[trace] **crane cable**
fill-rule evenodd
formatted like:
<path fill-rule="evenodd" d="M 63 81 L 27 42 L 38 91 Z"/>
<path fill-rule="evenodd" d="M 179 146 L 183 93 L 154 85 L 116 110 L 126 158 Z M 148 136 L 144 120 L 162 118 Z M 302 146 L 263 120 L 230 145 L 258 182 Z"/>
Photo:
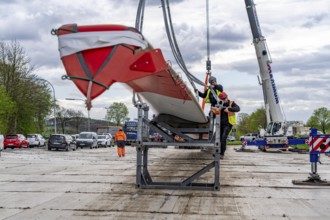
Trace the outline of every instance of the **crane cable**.
<path fill-rule="evenodd" d="M 209 0 L 206 0 L 206 19 L 207 37 L 207 53 L 206 70 L 207 70 L 205 78 L 204 93 L 207 89 L 207 85 L 209 76 L 211 76 L 211 68 L 210 51 L 210 45 L 209 26 Z M 202 102 L 202 108 L 204 111 L 205 105 L 205 97 Z"/>
<path fill-rule="evenodd" d="M 165 0 L 161 0 L 163 10 L 165 25 L 166 31 L 173 54 L 178 64 L 183 71 L 187 76 L 187 77 L 194 89 L 195 90 L 197 90 L 196 86 L 194 85 L 194 81 L 202 85 L 205 85 L 200 81 L 188 71 L 183 60 L 182 56 L 175 38 L 174 31 L 172 24 L 171 16 L 170 11 L 168 0 L 164 1 Z M 140 0 L 139 3 L 136 18 L 135 24 L 135 28 L 141 33 L 142 32 L 144 13 L 145 4 L 145 0 Z"/>
<path fill-rule="evenodd" d="M 207 81 L 204 83 L 188 71 L 186 67 L 179 48 L 177 44 L 175 36 L 171 18 L 170 8 L 168 0 L 161 0 L 163 12 L 163 14 L 165 26 L 166 31 L 172 51 L 173 54 L 178 64 L 183 71 L 186 75 L 191 84 L 195 91 L 198 91 L 194 83 L 194 82 L 198 84 L 209 88 L 213 96 L 216 100 L 217 104 L 220 104 L 221 102 L 220 98 L 216 95 L 216 93 L 213 88 L 207 85 Z M 198 94 L 195 95 L 198 97 Z M 210 64 L 210 60 L 208 63 Z"/>
<path fill-rule="evenodd" d="M 138 6 L 136 17 L 135 23 L 135 27 L 141 34 L 142 32 L 143 24 L 144 14 L 145 4 L 145 0 L 140 0 Z M 133 94 L 132 101 L 135 107 L 136 105 L 137 107 L 137 102 L 135 96 L 135 91 L 133 91 Z M 140 96 L 137 94 L 139 104 L 140 103 L 142 103 Z"/>
<path fill-rule="evenodd" d="M 204 83 L 188 71 L 185 64 L 176 40 L 174 31 L 172 23 L 171 16 L 170 8 L 168 0 L 161 0 L 162 7 L 165 26 L 166 31 L 169 41 L 172 52 L 179 66 L 183 71 L 186 75 L 191 84 L 195 91 L 198 91 L 194 83 L 194 82 L 205 87 L 209 87 L 207 85 L 207 78 L 205 82 L 206 83 Z M 145 0 L 140 0 L 139 3 L 136 18 L 135 27 L 140 33 L 142 32 L 143 20 L 144 16 Z M 208 52 L 208 56 L 207 67 L 211 68 L 211 63 L 209 60 L 209 33 L 207 33 L 208 37 L 207 42 Z M 217 102 L 219 103 L 219 99 L 216 95 L 215 91 L 210 87 L 209 88 L 213 96 L 216 97 Z M 208 8 L 207 6 L 207 10 L 208 12 Z"/>
<path fill-rule="evenodd" d="M 194 82 L 203 86 L 205 85 L 205 84 L 188 71 L 185 64 L 176 40 L 172 23 L 171 16 L 170 8 L 168 0 L 161 0 L 162 7 L 164 20 L 166 32 L 168 37 L 171 49 L 174 56 L 179 66 L 183 71 L 186 75 L 191 84 L 195 91 L 197 89 L 195 85 Z"/>
<path fill-rule="evenodd" d="M 136 18 L 135 24 L 135 28 L 141 33 L 142 33 L 143 22 L 144 16 L 145 0 L 140 0 L 139 2 Z"/>

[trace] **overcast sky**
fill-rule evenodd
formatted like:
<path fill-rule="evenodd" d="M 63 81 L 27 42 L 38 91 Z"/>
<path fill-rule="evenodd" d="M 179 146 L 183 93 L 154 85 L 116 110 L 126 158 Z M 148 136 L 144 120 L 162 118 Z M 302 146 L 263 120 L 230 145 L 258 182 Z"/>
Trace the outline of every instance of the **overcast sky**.
<path fill-rule="evenodd" d="M 306 122 L 315 109 L 322 107 L 330 108 L 329 100 L 330 84 L 330 0 L 255 0 L 262 33 L 265 37 L 273 60 L 272 68 L 281 104 L 287 120 L 301 120 Z M 57 37 L 50 35 L 51 29 L 59 27 L 64 24 L 75 23 L 79 25 L 96 24 L 121 24 L 134 27 L 138 0 L 50 0 L 46 1 L 38 0 L 0 0 L 1 21 L 0 26 L 0 41 L 7 41 L 16 39 L 25 50 L 27 55 L 31 58 L 31 64 L 37 67 L 36 74 L 52 83 L 55 88 L 56 98 L 62 107 L 80 109 L 88 116 L 83 101 L 69 101 L 64 99 L 71 98 L 86 99 L 71 81 L 61 81 L 61 76 L 65 74 L 64 68 L 60 60 Z M 262 89 L 257 80 L 258 67 L 250 27 L 248 21 L 244 0 L 209 0 L 210 8 L 210 37 L 212 72 L 228 93 L 231 100 L 235 100 L 241 108 L 241 112 L 250 113 L 263 106 L 263 100 Z M 205 0 L 170 0 L 172 17 L 178 43 L 187 66 L 191 73 L 204 81 L 205 77 L 206 43 L 206 19 Z M 145 16 L 142 34 L 156 48 L 161 48 L 166 59 L 175 63 L 170 50 L 165 32 L 160 0 L 146 0 Z M 115 84 L 103 94 L 94 100 L 91 112 L 91 117 L 101 119 L 105 117 L 106 111 L 104 107 L 108 107 L 112 102 L 124 102 L 129 108 L 131 118 L 136 118 L 137 112 L 131 103 L 132 93 L 119 84 Z M 175 68 L 178 72 L 182 72 L 179 68 Z"/>

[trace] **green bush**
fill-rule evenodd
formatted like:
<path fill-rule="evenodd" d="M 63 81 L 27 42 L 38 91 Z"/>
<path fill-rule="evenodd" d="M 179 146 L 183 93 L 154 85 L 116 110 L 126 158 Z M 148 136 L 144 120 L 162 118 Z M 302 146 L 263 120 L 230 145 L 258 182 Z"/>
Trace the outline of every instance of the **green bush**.
<path fill-rule="evenodd" d="M 294 145 L 290 146 L 291 148 L 300 149 L 309 150 L 309 145 L 305 144 L 297 144 L 299 145 Z"/>
<path fill-rule="evenodd" d="M 227 141 L 227 145 L 240 145 L 243 143 L 240 141 Z"/>

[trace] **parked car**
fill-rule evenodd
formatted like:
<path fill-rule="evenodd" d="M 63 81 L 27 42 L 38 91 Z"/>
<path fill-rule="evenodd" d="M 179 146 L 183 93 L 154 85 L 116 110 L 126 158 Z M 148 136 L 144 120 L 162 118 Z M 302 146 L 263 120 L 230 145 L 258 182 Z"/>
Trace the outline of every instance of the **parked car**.
<path fill-rule="evenodd" d="M 112 138 L 111 134 L 100 134 L 98 135 L 97 136 L 97 143 L 98 147 L 108 147 L 115 146 L 114 141 Z"/>
<path fill-rule="evenodd" d="M 235 141 L 235 137 L 233 136 L 228 136 L 227 139 L 227 141 Z"/>
<path fill-rule="evenodd" d="M 255 133 L 247 133 L 249 134 L 245 134 L 245 135 L 240 137 L 240 140 L 243 141 L 243 140 L 248 141 L 254 141 L 257 137 L 258 135 Z"/>
<path fill-rule="evenodd" d="M 20 148 L 23 147 L 27 148 L 29 147 L 29 143 L 24 135 L 20 134 L 7 134 L 4 140 L 4 149 L 8 148 L 12 148 L 12 149 L 16 148 Z"/>
<path fill-rule="evenodd" d="M 31 147 L 35 146 L 39 147 L 41 146 L 45 146 L 45 140 L 43 136 L 39 134 L 29 134 L 26 136 L 29 143 L 30 148 Z"/>
<path fill-rule="evenodd" d="M 81 148 L 88 147 L 91 149 L 93 148 L 97 148 L 98 146 L 97 139 L 98 141 L 96 132 L 81 132 L 76 140 L 76 146 Z"/>
<path fill-rule="evenodd" d="M 0 135 L 0 151 L 3 150 L 4 144 L 4 137 L 1 133 Z"/>
<path fill-rule="evenodd" d="M 111 147 L 115 147 L 115 140 L 113 136 L 109 133 L 108 134 L 110 138 L 110 147 L 113 146 Z"/>
<path fill-rule="evenodd" d="M 73 143 L 77 144 L 76 143 L 76 139 L 78 138 L 79 134 L 72 134 L 71 136 L 73 139 Z"/>
<path fill-rule="evenodd" d="M 75 140 L 79 137 L 79 134 L 73 134 L 71 135 L 74 141 Z"/>
<path fill-rule="evenodd" d="M 53 149 L 54 148 L 57 150 L 62 149 L 68 151 L 71 149 L 74 151 L 76 150 L 76 146 L 73 141 L 73 139 L 70 135 L 64 134 L 52 134 L 49 139 L 48 142 L 48 149 L 49 151 Z"/>

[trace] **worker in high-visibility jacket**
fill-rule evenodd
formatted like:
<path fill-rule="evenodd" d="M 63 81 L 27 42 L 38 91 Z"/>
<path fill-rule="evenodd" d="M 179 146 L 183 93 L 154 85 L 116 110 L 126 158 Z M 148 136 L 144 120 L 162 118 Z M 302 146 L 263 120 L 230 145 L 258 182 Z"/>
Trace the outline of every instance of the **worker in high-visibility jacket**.
<path fill-rule="evenodd" d="M 240 111 L 240 107 L 233 101 L 230 101 L 226 92 L 222 92 L 219 96 L 220 99 L 223 100 L 223 108 L 221 108 L 221 116 L 220 131 L 221 151 L 220 155 L 220 159 L 223 159 L 226 150 L 226 146 L 227 138 L 232 128 L 236 123 L 236 117 L 235 113 Z"/>
<path fill-rule="evenodd" d="M 125 157 L 125 149 L 126 135 L 123 131 L 121 127 L 115 135 L 115 140 L 117 144 L 117 152 L 119 157 Z"/>
<path fill-rule="evenodd" d="M 217 104 L 217 100 L 216 99 L 211 92 L 210 89 L 208 89 L 203 93 L 199 91 L 198 92 L 198 93 L 201 98 L 205 98 L 205 103 L 211 103 L 211 107 L 212 105 L 213 107 Z M 215 77 L 214 76 L 210 76 L 209 80 L 210 86 L 218 96 L 220 95 L 223 90 L 223 86 L 221 84 L 217 84 L 217 81 Z"/>

